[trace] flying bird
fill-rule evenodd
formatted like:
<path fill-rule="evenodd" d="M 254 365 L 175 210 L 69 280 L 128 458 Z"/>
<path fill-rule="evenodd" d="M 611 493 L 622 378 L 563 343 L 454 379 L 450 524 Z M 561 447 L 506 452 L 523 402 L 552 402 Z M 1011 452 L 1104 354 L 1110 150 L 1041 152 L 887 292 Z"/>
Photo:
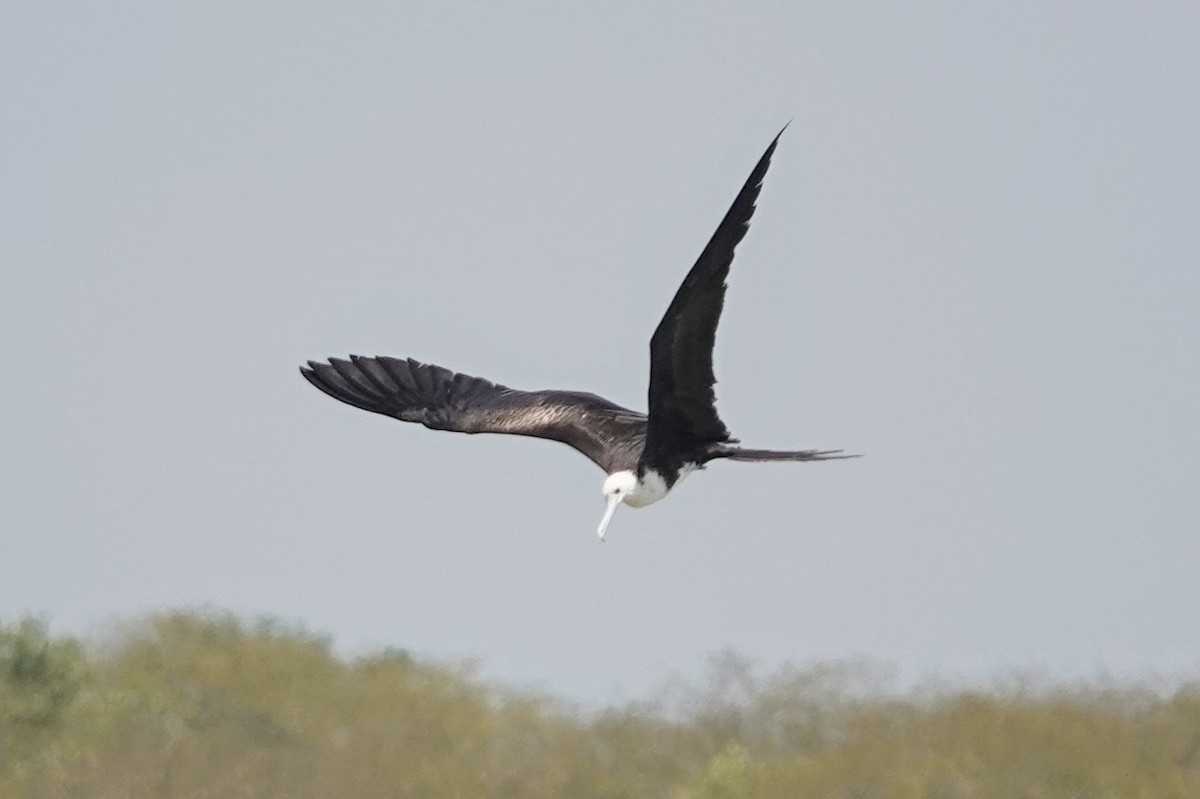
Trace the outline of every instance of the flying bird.
<path fill-rule="evenodd" d="M 779 451 L 741 448 L 716 413 L 712 356 L 728 275 L 736 247 L 745 235 L 782 129 L 760 158 L 733 203 L 675 295 L 651 339 L 648 413 L 633 411 L 592 393 L 557 390 L 523 391 L 408 358 L 350 356 L 348 360 L 333 357 L 326 362 L 311 361 L 299 371 L 313 385 L 335 399 L 358 408 L 435 429 L 465 433 L 502 433 L 557 440 L 577 450 L 607 472 L 602 491 L 608 502 L 597 531 L 602 542 L 616 509 L 623 503 L 639 509 L 663 498 L 688 474 L 716 458 L 737 461 L 815 461 L 853 457 L 836 450 Z"/>

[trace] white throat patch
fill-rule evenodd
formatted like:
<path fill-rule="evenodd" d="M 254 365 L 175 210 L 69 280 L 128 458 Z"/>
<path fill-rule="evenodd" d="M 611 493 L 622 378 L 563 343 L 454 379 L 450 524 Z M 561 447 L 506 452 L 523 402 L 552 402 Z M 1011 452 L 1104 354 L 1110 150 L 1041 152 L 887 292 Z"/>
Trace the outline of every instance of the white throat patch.
<path fill-rule="evenodd" d="M 641 480 L 637 482 L 634 490 L 625 495 L 624 502 L 634 508 L 640 508 L 651 504 L 665 497 L 668 491 L 665 479 L 657 472 L 648 469 Z"/>
<path fill-rule="evenodd" d="M 641 480 L 638 480 L 634 472 L 629 469 L 614 473 L 605 480 L 605 493 L 618 486 L 624 489 L 622 499 L 623 503 L 635 508 L 645 507 L 664 498 L 669 490 L 665 479 L 660 473 L 648 469 Z M 695 469 L 695 466 L 684 466 L 680 471 L 675 484 L 677 484 Z"/>

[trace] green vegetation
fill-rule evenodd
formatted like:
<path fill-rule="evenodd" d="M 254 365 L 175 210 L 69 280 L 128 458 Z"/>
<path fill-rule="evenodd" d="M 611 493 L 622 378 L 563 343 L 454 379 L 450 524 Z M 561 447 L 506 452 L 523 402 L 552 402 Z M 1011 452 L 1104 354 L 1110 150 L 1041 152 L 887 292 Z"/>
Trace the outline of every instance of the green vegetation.
<path fill-rule="evenodd" d="M 1200 682 L 1158 692 L 1137 684 L 1041 685 L 1020 682 L 983 691 L 931 689 L 899 694 L 882 690 L 879 671 L 856 663 L 785 669 L 763 676 L 733 654 L 715 658 L 704 687 L 680 687 L 658 701 L 585 714 L 549 698 L 519 695 L 484 683 L 469 670 L 425 663 L 397 649 L 350 661 L 335 656 L 327 639 L 274 621 L 249 622 L 209 612 L 163 614 L 126 627 L 100 646 L 53 638 L 35 619 L 0 627 L 0 797 L 123 799 L 190 797 L 421 797 L 573 797 L 699 799 L 828 797 L 900 799 L 923 797 L 1200 797 Z"/>

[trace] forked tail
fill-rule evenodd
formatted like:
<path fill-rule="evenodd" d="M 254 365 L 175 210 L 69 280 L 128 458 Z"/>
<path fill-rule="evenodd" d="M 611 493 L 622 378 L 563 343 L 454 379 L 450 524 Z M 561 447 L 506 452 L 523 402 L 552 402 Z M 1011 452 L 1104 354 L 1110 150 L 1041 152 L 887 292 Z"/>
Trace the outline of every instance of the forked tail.
<path fill-rule="evenodd" d="M 861 456 L 857 454 L 842 454 L 844 450 L 816 450 L 782 451 L 755 449 L 748 449 L 737 447 L 726 446 L 714 451 L 712 457 L 747 462 L 796 461 L 816 461 L 838 459 L 856 458 Z"/>

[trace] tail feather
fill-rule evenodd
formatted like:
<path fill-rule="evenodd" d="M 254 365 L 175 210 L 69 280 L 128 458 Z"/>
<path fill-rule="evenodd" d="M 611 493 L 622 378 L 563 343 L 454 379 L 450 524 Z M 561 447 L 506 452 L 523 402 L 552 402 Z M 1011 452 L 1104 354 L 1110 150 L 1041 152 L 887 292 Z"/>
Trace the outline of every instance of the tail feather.
<path fill-rule="evenodd" d="M 713 457 L 746 462 L 797 461 L 816 461 L 862 457 L 858 454 L 842 454 L 844 450 L 817 450 L 783 451 L 755 449 L 748 449 L 737 447 L 725 447 L 714 453 Z"/>

